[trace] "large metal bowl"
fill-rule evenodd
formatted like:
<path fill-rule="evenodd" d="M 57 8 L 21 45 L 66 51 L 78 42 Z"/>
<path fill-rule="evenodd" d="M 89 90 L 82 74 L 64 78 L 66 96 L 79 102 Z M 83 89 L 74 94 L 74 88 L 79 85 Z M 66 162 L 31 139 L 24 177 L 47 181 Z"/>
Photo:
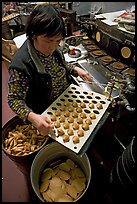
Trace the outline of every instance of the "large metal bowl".
<path fill-rule="evenodd" d="M 87 180 L 87 184 L 86 187 L 82 193 L 74 202 L 82 198 L 83 194 L 84 195 L 88 188 L 91 180 L 91 168 L 89 160 L 86 154 L 86 153 L 82 156 L 80 156 L 75 153 L 57 142 L 54 142 L 47 145 L 40 150 L 34 159 L 31 168 L 30 176 L 31 180 L 31 184 L 33 188 L 33 189 L 40 201 L 45 202 L 45 201 L 40 193 L 39 188 L 39 183 L 41 174 L 46 166 L 47 166 L 53 162 L 54 162 L 65 157 L 68 158 L 69 158 L 79 165 L 85 174 Z"/>

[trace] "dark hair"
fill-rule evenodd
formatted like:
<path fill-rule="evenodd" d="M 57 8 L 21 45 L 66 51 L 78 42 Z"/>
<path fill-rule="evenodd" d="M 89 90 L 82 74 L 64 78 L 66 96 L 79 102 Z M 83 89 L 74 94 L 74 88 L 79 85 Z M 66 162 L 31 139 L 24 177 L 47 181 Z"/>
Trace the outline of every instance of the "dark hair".
<path fill-rule="evenodd" d="M 28 18 L 26 25 L 26 35 L 31 39 L 33 35 L 39 35 L 44 34 L 49 37 L 52 37 L 58 34 L 61 34 L 63 38 L 64 36 L 65 38 L 66 34 L 65 25 L 63 19 L 60 14 L 58 10 L 52 5 L 48 5 L 40 4 L 35 7 L 32 12 Z"/>

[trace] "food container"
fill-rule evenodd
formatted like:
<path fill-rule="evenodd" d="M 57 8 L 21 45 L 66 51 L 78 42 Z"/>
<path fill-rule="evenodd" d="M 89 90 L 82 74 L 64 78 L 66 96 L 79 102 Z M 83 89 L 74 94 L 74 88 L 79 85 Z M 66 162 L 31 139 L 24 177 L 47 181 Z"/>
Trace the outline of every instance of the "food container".
<path fill-rule="evenodd" d="M 33 189 L 40 201 L 45 202 L 40 192 L 39 187 L 40 177 L 46 166 L 48 169 L 49 164 L 51 164 L 54 162 L 58 161 L 59 159 L 68 158 L 75 162 L 82 170 L 86 177 L 87 182 L 84 190 L 82 193 L 74 202 L 81 199 L 82 197 L 86 192 L 89 186 L 91 179 L 91 168 L 89 160 L 86 154 L 86 152 L 83 156 L 79 156 L 75 153 L 57 142 L 52 142 L 41 149 L 36 156 L 33 161 L 31 168 L 30 176 L 31 180 L 31 184 L 33 188 Z"/>
<path fill-rule="evenodd" d="M 28 154 L 24 155 L 19 155 L 17 156 L 10 153 L 5 149 L 5 140 L 7 137 L 10 131 L 13 131 L 14 129 L 17 125 L 22 126 L 20 125 L 25 125 L 25 124 L 22 119 L 21 119 L 17 116 L 16 116 L 11 119 L 3 126 L 2 131 L 2 149 L 8 158 L 9 157 L 12 161 L 16 162 L 15 163 L 18 167 L 21 172 L 27 174 L 28 169 L 30 169 L 30 166 L 34 158 L 39 150 L 46 145 L 49 140 L 49 136 L 48 138 L 47 136 L 45 140 L 39 148 L 32 152 Z"/>

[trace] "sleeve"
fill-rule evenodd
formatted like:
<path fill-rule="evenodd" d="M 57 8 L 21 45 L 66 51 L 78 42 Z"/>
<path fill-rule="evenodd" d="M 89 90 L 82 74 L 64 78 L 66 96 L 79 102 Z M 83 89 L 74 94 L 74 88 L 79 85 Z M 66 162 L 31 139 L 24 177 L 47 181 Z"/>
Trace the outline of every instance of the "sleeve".
<path fill-rule="evenodd" d="M 33 111 L 26 105 L 25 100 L 26 94 L 29 87 L 28 79 L 26 75 L 22 72 L 15 69 L 10 69 L 9 71 L 10 75 L 8 83 L 8 103 L 11 109 L 25 122 L 29 113 Z"/>
<path fill-rule="evenodd" d="M 70 74 L 75 77 L 78 77 L 78 73 L 77 72 L 74 68 L 74 65 L 70 64 L 72 63 L 67 62 L 67 65 L 70 70 Z"/>

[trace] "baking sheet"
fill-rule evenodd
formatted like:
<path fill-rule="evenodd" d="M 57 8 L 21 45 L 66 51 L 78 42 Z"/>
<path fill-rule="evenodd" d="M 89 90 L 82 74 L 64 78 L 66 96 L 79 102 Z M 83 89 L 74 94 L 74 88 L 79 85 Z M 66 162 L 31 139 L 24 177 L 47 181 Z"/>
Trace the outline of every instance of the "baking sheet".
<path fill-rule="evenodd" d="M 96 126 L 97 125 L 107 109 L 111 101 L 105 96 L 101 94 L 91 91 L 86 90 L 76 85 L 72 84 L 46 109 L 43 113 L 46 117 L 51 118 L 52 115 L 55 115 L 55 111 L 60 110 L 60 107 L 67 102 L 69 104 L 65 106 L 65 110 L 61 111 L 61 115 L 64 115 L 64 111 L 69 110 L 69 107 L 74 107 L 73 112 L 70 112 L 70 117 L 74 111 L 75 113 L 77 108 L 73 106 L 73 102 L 77 102 L 78 107 L 80 107 L 81 102 L 86 104 L 86 108 L 82 108 L 82 112 L 87 114 L 85 119 L 83 119 L 83 124 L 87 118 L 89 118 L 90 113 L 97 112 L 99 113 L 97 114 L 96 115 L 96 119 L 92 119 L 92 123 L 93 124 L 89 125 L 89 130 L 85 131 L 84 130 L 84 135 L 83 137 L 79 137 L 79 143 L 75 144 L 74 144 L 72 139 L 74 135 L 77 135 L 77 131 L 79 130 L 73 130 L 75 134 L 71 136 L 69 136 L 70 138 L 69 142 L 64 142 L 62 138 L 62 136 L 57 135 L 57 130 L 55 127 L 56 131 L 53 133 L 48 135 L 52 138 L 66 147 L 70 149 L 76 153 L 78 153 L 92 133 Z M 92 102 L 101 103 L 102 103 L 103 107 L 103 109 L 97 109 L 96 104 L 94 104 L 94 108 L 90 109 L 88 105 Z M 68 129 L 64 129 L 63 124 L 67 122 L 68 122 L 68 117 L 65 117 L 65 121 L 64 123 L 60 123 L 62 129 L 65 133 L 66 135 Z M 69 129 L 73 129 L 72 124 L 73 126 L 73 123 L 69 123 L 70 126 Z M 61 116 L 56 116 L 56 121 L 59 121 L 60 117 Z M 79 125 L 79 129 L 82 129 L 82 125 L 80 123 Z M 74 123 L 76 122 L 77 118 L 74 118 Z M 81 113 L 78 113 L 79 118 Z"/>

